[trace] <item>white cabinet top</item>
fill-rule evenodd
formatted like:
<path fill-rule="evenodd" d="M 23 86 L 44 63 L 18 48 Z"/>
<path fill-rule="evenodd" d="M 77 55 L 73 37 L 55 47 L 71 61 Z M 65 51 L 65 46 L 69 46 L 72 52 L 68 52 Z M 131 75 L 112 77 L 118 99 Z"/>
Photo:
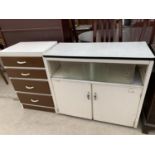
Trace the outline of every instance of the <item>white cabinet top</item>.
<path fill-rule="evenodd" d="M 20 42 L 7 48 L 6 48 L 0 52 L 0 56 L 5 56 L 3 57 L 8 56 L 42 56 L 44 52 L 48 50 L 52 47 L 58 43 L 55 41 L 35 41 L 33 42 Z"/>
<path fill-rule="evenodd" d="M 118 58 L 129 59 L 153 59 L 155 58 L 152 52 L 149 48 L 147 44 L 144 42 L 110 42 L 108 43 L 60 43 L 58 44 L 53 48 L 49 50 L 43 54 L 46 57 L 56 57 L 79 58 L 111 58 L 120 59 Z"/>

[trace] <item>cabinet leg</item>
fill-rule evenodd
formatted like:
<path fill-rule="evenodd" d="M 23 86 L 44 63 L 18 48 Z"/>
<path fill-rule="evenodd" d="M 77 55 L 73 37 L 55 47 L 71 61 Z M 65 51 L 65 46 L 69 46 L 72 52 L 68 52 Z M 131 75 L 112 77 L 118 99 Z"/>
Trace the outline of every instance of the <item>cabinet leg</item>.
<path fill-rule="evenodd" d="M 147 127 L 143 126 L 142 129 L 142 133 L 147 134 L 149 133 Z"/>
<path fill-rule="evenodd" d="M 0 67 L 0 73 L 6 84 L 8 84 L 8 81 L 4 73 Z"/>

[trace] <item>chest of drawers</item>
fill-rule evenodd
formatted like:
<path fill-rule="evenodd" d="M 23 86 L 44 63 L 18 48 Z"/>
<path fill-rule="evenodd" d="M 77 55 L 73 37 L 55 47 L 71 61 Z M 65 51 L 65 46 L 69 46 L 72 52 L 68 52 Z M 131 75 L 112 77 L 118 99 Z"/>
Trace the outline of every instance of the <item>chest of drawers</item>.
<path fill-rule="evenodd" d="M 53 103 L 53 99 L 51 93 L 49 85 L 45 68 L 43 60 L 42 53 L 44 52 L 56 44 L 56 42 L 22 42 L 5 49 L 1 54 L 1 57 L 5 68 L 11 81 L 19 99 L 25 109 L 26 108 L 39 110 L 55 112 L 55 108 Z"/>

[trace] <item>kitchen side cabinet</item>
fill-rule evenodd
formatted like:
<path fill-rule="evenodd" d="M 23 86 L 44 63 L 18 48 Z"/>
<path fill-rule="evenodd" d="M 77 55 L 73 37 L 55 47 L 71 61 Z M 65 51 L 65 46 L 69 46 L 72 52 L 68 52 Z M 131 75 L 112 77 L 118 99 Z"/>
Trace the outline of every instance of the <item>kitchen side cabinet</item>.
<path fill-rule="evenodd" d="M 88 83 L 75 82 L 62 80 L 53 79 L 53 86 L 55 91 L 56 99 L 59 109 L 59 113 L 60 113 L 73 116 L 85 118 L 92 119 L 92 114 L 91 95 L 91 85 Z"/>
<path fill-rule="evenodd" d="M 60 43 L 44 54 L 44 60 L 47 71 L 47 73 L 56 111 L 56 113 L 63 114 L 105 122 L 127 126 L 137 128 L 143 104 L 143 103 L 154 62 L 154 56 L 145 42 L 123 42 L 121 43 Z"/>

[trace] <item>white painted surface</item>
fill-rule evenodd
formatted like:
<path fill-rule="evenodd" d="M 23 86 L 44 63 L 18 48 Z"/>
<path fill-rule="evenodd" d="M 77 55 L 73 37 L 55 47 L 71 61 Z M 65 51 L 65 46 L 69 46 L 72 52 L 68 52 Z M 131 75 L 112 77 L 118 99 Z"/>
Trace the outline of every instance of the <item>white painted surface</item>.
<path fill-rule="evenodd" d="M 53 46 L 57 44 L 57 42 L 55 41 L 35 41 L 37 42 L 33 41 L 35 42 L 20 42 L 7 48 L 6 48 L 0 52 L 0 56 L 24 56 L 28 57 L 31 56 L 42 56 L 44 52 L 48 50 L 53 47 Z"/>
<path fill-rule="evenodd" d="M 53 48 L 44 53 L 44 56 L 54 56 L 76 57 L 100 57 L 107 58 L 105 57 L 116 58 L 146 58 L 144 59 L 154 58 L 154 56 L 149 48 L 146 43 L 147 42 L 114 42 L 110 43 L 110 42 L 108 43 L 60 43 L 58 44 Z"/>
<path fill-rule="evenodd" d="M 58 107 L 56 102 L 56 98 L 53 85 L 51 78 L 51 76 L 53 69 L 52 70 L 50 64 L 49 66 L 49 61 L 45 60 L 47 59 L 43 57 L 43 59 L 46 71 L 48 81 L 50 89 L 54 104 L 56 114 L 57 112 L 58 114 Z"/>
<path fill-rule="evenodd" d="M 134 122 L 136 118 L 137 110 L 139 103 L 140 99 L 140 95 L 142 90 L 140 87 L 124 87 L 112 85 L 106 85 L 102 84 L 98 85 L 99 84 L 94 84 L 92 85 L 93 95 L 93 116 L 94 120 L 95 120 L 112 123 L 133 127 L 134 126 Z M 95 93 L 96 95 L 96 100 L 94 97 Z"/>
<path fill-rule="evenodd" d="M 60 98 L 61 104 L 61 109 L 63 109 L 62 107 L 66 108 L 67 115 L 76 116 L 76 108 L 75 111 L 71 113 L 71 109 L 70 106 L 66 107 L 70 100 L 67 97 L 64 101 L 62 94 L 66 93 L 71 95 L 71 100 L 76 101 L 76 105 L 81 105 L 82 101 L 83 101 L 80 96 L 83 94 L 75 96 L 76 92 L 81 93 L 83 90 L 83 86 L 88 85 L 93 86 L 93 93 L 96 92 L 97 97 L 98 101 L 93 99 L 92 95 L 92 101 L 95 107 L 92 110 L 96 109 L 96 113 L 94 112 L 92 116 L 94 115 L 94 119 L 102 121 L 134 127 L 136 128 L 138 123 L 139 118 L 147 88 L 153 65 L 153 61 L 148 59 L 152 59 L 155 57 L 150 50 L 145 42 L 126 42 L 122 43 L 61 43 L 57 45 L 52 49 L 43 54 L 46 56 L 52 56 L 44 59 L 47 61 L 57 61 L 61 63 L 61 61 L 67 62 L 85 62 L 90 63 L 94 62 L 101 63 L 108 63 L 115 64 L 113 63 L 124 64 L 139 64 L 146 65 L 147 69 L 144 74 L 144 80 L 143 85 L 139 79 L 139 75 L 135 77 L 132 85 L 106 82 L 96 82 L 101 80 L 94 79 L 94 81 L 89 77 L 91 75 L 86 76 L 82 75 L 80 70 L 71 70 L 73 71 L 67 69 L 63 70 L 59 70 L 57 75 L 53 76 L 52 80 L 56 80 L 61 81 L 58 86 L 59 86 L 59 91 L 55 91 L 55 85 L 51 82 L 54 98 L 54 103 L 60 111 L 58 101 Z M 117 59 L 119 58 L 132 58 L 129 60 Z M 73 77 L 75 71 L 79 76 Z M 97 59 L 94 57 L 101 57 L 101 59 Z M 107 57 L 111 59 L 103 59 Z M 134 58 L 138 58 L 138 60 L 134 60 Z M 142 60 L 143 58 L 149 60 Z M 55 55 L 57 57 L 51 57 Z M 64 56 L 66 58 L 60 58 Z M 84 58 L 86 57 L 92 57 L 90 58 Z M 81 57 L 81 59 L 76 57 Z M 65 114 L 66 112 L 61 112 Z M 50 67 L 47 68 L 50 70 Z M 71 68 L 73 67 L 71 64 Z M 74 84 L 71 86 L 70 84 Z M 87 80 L 91 79 L 90 81 Z"/>
<path fill-rule="evenodd" d="M 135 122 L 134 127 L 137 128 L 139 119 L 140 117 L 141 112 L 143 104 L 145 97 L 149 82 L 153 67 L 154 63 L 154 61 L 150 61 L 149 66 L 148 64 L 147 69 L 145 73 L 144 84 L 143 90 L 140 101 L 137 111 L 137 116 Z"/>
<path fill-rule="evenodd" d="M 84 118 L 92 119 L 92 113 L 91 94 L 91 85 L 88 83 L 84 83 L 67 81 L 52 79 L 53 87 L 54 87 L 54 91 L 56 98 L 57 105 L 59 110 L 58 109 L 58 113 L 60 113 L 73 116 Z"/>
<path fill-rule="evenodd" d="M 89 59 L 88 57 L 88 59 L 86 58 L 87 59 L 81 58 L 83 59 L 75 58 L 66 58 L 46 57 L 46 60 L 51 61 L 57 61 L 72 62 L 89 62 L 104 63 L 110 63 L 115 64 L 113 63 L 122 64 L 145 64 L 149 65 L 150 61 L 151 60 L 131 60 L 115 59 L 103 59 L 105 58 L 101 59 L 94 59 L 96 58 L 92 59 L 94 58 Z"/>

